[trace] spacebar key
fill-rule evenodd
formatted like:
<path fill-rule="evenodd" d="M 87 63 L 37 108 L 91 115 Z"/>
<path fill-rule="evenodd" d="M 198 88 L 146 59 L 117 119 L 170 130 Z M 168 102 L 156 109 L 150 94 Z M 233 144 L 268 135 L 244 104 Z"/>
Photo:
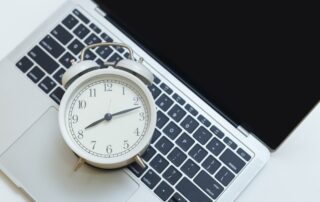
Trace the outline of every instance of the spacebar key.
<path fill-rule="evenodd" d="M 211 202 L 212 200 L 208 197 L 190 181 L 186 178 L 183 178 L 176 187 L 179 192 L 183 195 L 191 202 Z"/>

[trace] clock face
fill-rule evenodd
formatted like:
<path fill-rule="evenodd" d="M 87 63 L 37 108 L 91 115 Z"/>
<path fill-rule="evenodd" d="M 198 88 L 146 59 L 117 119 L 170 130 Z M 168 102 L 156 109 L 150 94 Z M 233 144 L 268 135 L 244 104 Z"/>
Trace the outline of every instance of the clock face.
<path fill-rule="evenodd" d="M 148 100 L 143 91 L 138 86 L 122 77 L 111 77 L 109 78 L 99 78 L 94 80 L 90 80 L 81 85 L 69 99 L 65 115 L 66 128 L 73 142 L 85 152 L 91 155 L 102 158 L 115 158 L 126 154 L 135 148 L 142 140 L 145 136 L 150 122 L 150 109 Z"/>

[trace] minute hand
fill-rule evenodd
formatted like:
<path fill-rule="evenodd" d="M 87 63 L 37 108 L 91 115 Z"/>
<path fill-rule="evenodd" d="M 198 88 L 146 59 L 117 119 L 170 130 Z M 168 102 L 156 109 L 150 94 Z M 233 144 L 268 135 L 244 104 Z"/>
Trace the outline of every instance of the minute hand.
<path fill-rule="evenodd" d="M 134 110 L 140 108 L 140 106 L 138 107 L 136 107 L 124 110 L 117 112 L 112 114 L 112 116 L 115 116 L 123 114 Z"/>

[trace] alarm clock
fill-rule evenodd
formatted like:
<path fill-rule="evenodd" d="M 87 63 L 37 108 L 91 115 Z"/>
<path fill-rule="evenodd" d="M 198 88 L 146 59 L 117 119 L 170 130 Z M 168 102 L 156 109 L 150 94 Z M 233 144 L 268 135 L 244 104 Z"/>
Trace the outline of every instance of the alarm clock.
<path fill-rule="evenodd" d="M 59 123 L 62 136 L 68 146 L 79 158 L 75 169 L 77 169 L 84 163 L 100 168 L 107 169 L 112 169 L 124 167 L 133 162 L 137 162 L 141 167 L 145 166 L 141 156 L 150 144 L 156 125 L 156 108 L 154 99 L 148 88 L 152 83 L 154 78 L 153 74 L 143 65 L 143 60 L 141 57 L 138 62 L 134 60 L 132 50 L 128 45 L 117 43 L 106 43 L 92 44 L 83 49 L 78 62 L 73 61 L 72 65 L 64 74 L 62 78 L 62 84 L 66 90 L 60 104 L 59 115 Z M 116 46 L 126 48 L 129 52 L 129 57 L 114 63 L 105 63 L 100 67 L 96 62 L 89 60 L 84 60 L 85 52 L 90 49 L 95 48 L 101 46 Z"/>

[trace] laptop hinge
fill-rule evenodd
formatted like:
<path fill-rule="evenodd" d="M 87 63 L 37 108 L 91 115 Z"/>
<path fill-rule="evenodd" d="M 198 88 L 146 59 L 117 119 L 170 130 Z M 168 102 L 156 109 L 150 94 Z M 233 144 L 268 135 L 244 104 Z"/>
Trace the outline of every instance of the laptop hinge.
<path fill-rule="evenodd" d="M 240 125 L 236 128 L 246 137 L 249 137 L 250 136 L 250 132 L 249 132 Z"/>
<path fill-rule="evenodd" d="M 106 17 L 106 13 L 98 7 L 96 7 L 95 10 L 97 13 L 104 17 Z"/>

